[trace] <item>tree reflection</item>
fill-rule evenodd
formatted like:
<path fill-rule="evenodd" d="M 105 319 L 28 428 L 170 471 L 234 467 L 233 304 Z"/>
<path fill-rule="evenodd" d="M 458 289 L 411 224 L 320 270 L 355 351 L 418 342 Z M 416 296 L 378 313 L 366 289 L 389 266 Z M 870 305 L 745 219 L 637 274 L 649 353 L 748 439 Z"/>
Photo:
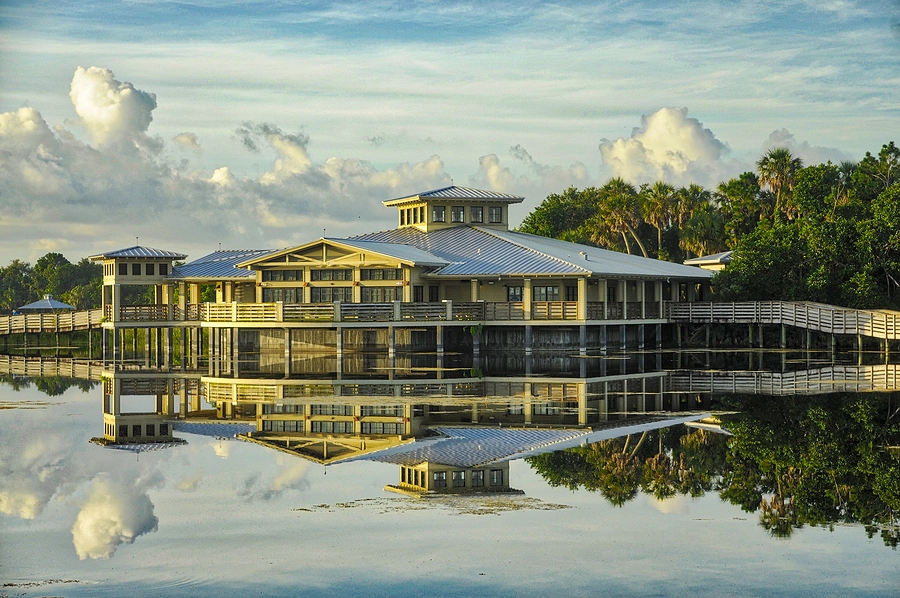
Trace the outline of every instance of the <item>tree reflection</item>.
<path fill-rule="evenodd" d="M 620 438 L 565 451 L 536 456 L 527 460 L 551 485 L 596 492 L 618 507 L 633 499 L 640 490 L 662 501 L 677 495 L 697 497 L 711 491 L 749 513 L 758 513 L 760 525 L 774 537 L 786 538 L 805 525 L 830 527 L 837 523 L 861 523 L 870 537 L 880 536 L 885 545 L 896 548 L 900 534 L 900 393 L 884 394 L 837 394 L 809 397 L 723 397 L 718 400 L 731 414 L 722 416 L 722 425 L 735 435 L 730 437 L 682 426 L 650 432 L 631 449 L 631 438 Z"/>

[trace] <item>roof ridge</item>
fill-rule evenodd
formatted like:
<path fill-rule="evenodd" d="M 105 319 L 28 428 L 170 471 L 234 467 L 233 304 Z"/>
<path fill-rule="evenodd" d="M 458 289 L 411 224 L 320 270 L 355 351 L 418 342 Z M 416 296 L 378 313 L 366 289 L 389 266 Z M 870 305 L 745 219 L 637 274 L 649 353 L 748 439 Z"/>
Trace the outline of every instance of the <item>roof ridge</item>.
<path fill-rule="evenodd" d="M 490 235 L 503 241 L 527 250 L 550 260 L 565 264 L 578 269 L 586 273 L 590 274 L 592 271 L 577 264 L 551 255 L 528 246 L 512 239 L 509 239 L 503 236 L 497 231 L 474 226 L 471 226 L 471 228 Z M 521 234 L 528 234 L 526 233 L 518 233 Z"/>

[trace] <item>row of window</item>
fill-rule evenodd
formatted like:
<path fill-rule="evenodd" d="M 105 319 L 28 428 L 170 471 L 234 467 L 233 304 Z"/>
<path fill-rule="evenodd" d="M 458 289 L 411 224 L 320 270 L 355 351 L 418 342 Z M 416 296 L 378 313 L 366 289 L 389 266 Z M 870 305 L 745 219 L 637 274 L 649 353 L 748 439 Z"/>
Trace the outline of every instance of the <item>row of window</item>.
<path fill-rule="evenodd" d="M 546 301 L 560 301 L 560 288 L 557 286 L 532 286 L 532 300 L 537 302 Z M 511 286 L 507 288 L 507 301 L 524 301 L 523 286 Z M 571 286 L 565 286 L 565 301 L 577 301 L 578 294 L 577 287 Z"/>
<path fill-rule="evenodd" d="M 142 436 L 147 437 L 152 437 L 156 436 L 156 428 L 155 424 L 148 424 L 144 426 L 137 424 L 131 425 L 131 437 L 137 438 Z M 126 423 L 118 426 L 118 434 L 119 438 L 125 438 L 129 437 L 129 427 Z M 159 424 L 159 435 L 164 437 L 169 435 L 169 426 L 166 422 Z M 142 434 L 142 430 L 144 430 L 145 434 Z M 107 429 L 107 433 L 111 432 Z"/>
<path fill-rule="evenodd" d="M 426 487 L 426 472 L 411 468 L 401 467 L 401 482 L 421 487 Z M 474 470 L 469 472 L 471 479 L 471 487 L 485 487 L 485 470 Z M 467 472 L 463 470 L 451 471 L 452 487 L 466 487 L 466 480 Z M 433 489 L 442 489 L 447 487 L 447 471 L 435 471 L 433 475 Z M 498 487 L 503 485 L 503 469 L 494 469 L 489 471 L 489 486 Z"/>
<path fill-rule="evenodd" d="M 150 276 L 154 276 L 158 274 L 166 277 L 169 273 L 169 263 L 132 263 L 118 262 L 118 276 L 128 276 L 129 274 L 133 276 L 139 276 L 143 275 Z M 114 266 L 112 263 L 104 264 L 104 276 L 110 276 L 114 274 Z"/>
<path fill-rule="evenodd" d="M 330 404 L 311 404 L 310 409 L 311 415 L 338 416 L 354 416 L 354 405 Z M 403 417 L 404 413 L 404 405 L 363 405 L 361 409 L 361 416 Z M 303 414 L 305 405 L 300 404 L 264 404 L 262 409 L 264 414 Z"/>
<path fill-rule="evenodd" d="M 399 210 L 400 222 L 401 226 L 426 223 L 425 206 L 418 206 Z M 484 206 L 470 206 L 468 222 L 477 224 L 484 223 Z M 465 206 L 450 206 L 451 223 L 466 223 Z M 503 222 L 503 206 L 488 206 L 488 222 L 498 224 Z M 435 205 L 432 209 L 432 221 L 436 223 L 446 223 L 446 206 Z"/>
<path fill-rule="evenodd" d="M 353 281 L 353 269 L 342 269 L 318 269 L 310 271 L 310 277 L 312 281 Z M 261 277 L 263 282 L 283 282 L 304 281 L 304 270 L 263 270 Z M 360 269 L 360 280 L 402 280 L 402 269 L 396 268 Z"/>
<path fill-rule="evenodd" d="M 310 431 L 314 433 L 343 433 L 350 434 L 354 433 L 352 421 L 310 421 Z M 405 431 L 403 423 L 379 422 L 361 422 L 361 434 L 403 434 Z M 305 421 L 301 420 L 264 420 L 262 425 L 263 431 L 272 432 L 303 432 Z"/>

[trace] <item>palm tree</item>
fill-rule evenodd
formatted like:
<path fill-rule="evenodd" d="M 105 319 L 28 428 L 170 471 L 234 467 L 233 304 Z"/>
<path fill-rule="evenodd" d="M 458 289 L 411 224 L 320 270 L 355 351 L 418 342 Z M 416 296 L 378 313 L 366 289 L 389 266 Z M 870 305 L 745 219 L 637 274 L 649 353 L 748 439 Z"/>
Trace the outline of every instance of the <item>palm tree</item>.
<path fill-rule="evenodd" d="M 663 229 L 671 226 L 672 218 L 672 210 L 675 203 L 675 188 L 663 181 L 658 181 L 651 186 L 642 188 L 641 212 L 645 221 L 657 228 L 657 259 L 663 259 L 662 234 Z"/>
<path fill-rule="evenodd" d="M 788 148 L 771 148 L 757 162 L 757 167 L 760 177 L 759 181 L 761 186 L 766 186 L 775 194 L 775 211 L 776 217 L 783 212 L 792 221 L 797 215 L 796 209 L 789 200 L 794 187 L 796 173 L 802 168 L 802 159 L 793 157 Z"/>
<path fill-rule="evenodd" d="M 679 244 L 682 249 L 697 256 L 708 255 L 719 252 L 724 250 L 724 221 L 721 213 L 712 203 L 705 203 L 697 206 L 694 210 L 693 214 L 680 230 L 680 239 Z"/>
<path fill-rule="evenodd" d="M 598 212 L 593 222 L 596 226 L 597 232 L 593 240 L 600 243 L 609 242 L 610 234 L 621 235 L 628 253 L 632 254 L 628 239 L 629 234 L 637 243 L 644 257 L 648 257 L 646 248 L 633 228 L 640 223 L 639 206 L 639 197 L 634 187 L 617 176 L 609 181 L 599 189 L 598 200 Z"/>

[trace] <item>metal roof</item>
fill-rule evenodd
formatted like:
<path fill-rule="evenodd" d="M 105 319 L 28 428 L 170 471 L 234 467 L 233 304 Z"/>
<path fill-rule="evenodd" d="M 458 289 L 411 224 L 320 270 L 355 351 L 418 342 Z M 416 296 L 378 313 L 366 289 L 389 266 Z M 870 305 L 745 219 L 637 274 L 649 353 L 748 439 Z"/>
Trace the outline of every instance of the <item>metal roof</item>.
<path fill-rule="evenodd" d="M 89 259 L 95 261 L 103 259 L 122 258 L 159 258 L 181 260 L 187 258 L 186 254 L 167 251 L 144 246 L 134 246 L 90 256 Z"/>
<path fill-rule="evenodd" d="M 482 201 L 489 200 L 500 201 L 506 203 L 518 203 L 524 200 L 524 197 L 492 191 L 456 186 L 446 187 L 389 200 L 383 201 L 384 205 L 391 205 L 419 199 L 454 199 L 472 201 Z"/>
<path fill-rule="evenodd" d="M 478 276 L 596 275 L 635 278 L 672 278 L 705 279 L 712 277 L 712 273 L 692 267 L 528 234 L 468 226 L 459 226 L 424 232 L 412 227 L 406 227 L 357 236 L 346 241 L 373 241 L 384 244 L 410 245 L 450 262 L 432 274 L 451 277 Z"/>
<path fill-rule="evenodd" d="M 555 445 L 587 436 L 590 430 L 586 429 L 569 430 L 561 429 L 477 428 L 442 428 L 435 429 L 446 437 L 441 440 L 426 439 L 424 443 L 417 442 L 408 446 L 408 450 L 385 455 L 369 455 L 367 460 L 379 461 L 412 466 L 425 462 L 435 463 L 463 468 L 470 468 L 518 458 L 524 454 L 556 450 Z"/>
<path fill-rule="evenodd" d="M 729 250 L 729 251 L 722 252 L 705 256 L 701 256 L 683 261 L 685 265 L 697 265 L 695 266 L 718 264 L 730 264 L 733 258 L 733 251 Z"/>
<path fill-rule="evenodd" d="M 256 271 L 243 268 L 237 268 L 235 264 L 257 257 L 261 257 L 279 250 L 270 249 L 257 249 L 253 250 L 219 250 L 192 262 L 175 267 L 168 279 L 191 280 L 256 279 Z"/>
<path fill-rule="evenodd" d="M 18 310 L 57 310 L 66 309 L 71 310 L 76 308 L 73 306 L 56 300 L 50 295 L 45 295 L 43 299 L 39 300 L 18 308 Z"/>

